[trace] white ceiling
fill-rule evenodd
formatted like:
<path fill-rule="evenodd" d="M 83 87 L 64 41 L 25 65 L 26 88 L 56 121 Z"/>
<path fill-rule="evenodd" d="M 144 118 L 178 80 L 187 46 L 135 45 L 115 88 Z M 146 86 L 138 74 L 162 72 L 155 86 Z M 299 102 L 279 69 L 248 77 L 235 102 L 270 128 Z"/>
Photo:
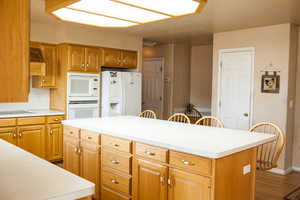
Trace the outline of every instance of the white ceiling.
<path fill-rule="evenodd" d="M 204 44 L 212 42 L 212 34 L 218 32 L 262 26 L 271 25 L 290 22 L 300 24 L 300 0 L 218 0 L 209 0 L 207 5 L 201 14 L 166 20 L 128 28 L 98 28 L 101 29 L 107 29 L 141 36 L 147 39 L 164 43 L 170 42 L 187 41 L 193 44 Z M 33 21 L 38 21 L 48 23 L 59 23 L 57 19 L 47 14 L 44 10 L 44 0 L 31 0 L 31 16 Z"/>

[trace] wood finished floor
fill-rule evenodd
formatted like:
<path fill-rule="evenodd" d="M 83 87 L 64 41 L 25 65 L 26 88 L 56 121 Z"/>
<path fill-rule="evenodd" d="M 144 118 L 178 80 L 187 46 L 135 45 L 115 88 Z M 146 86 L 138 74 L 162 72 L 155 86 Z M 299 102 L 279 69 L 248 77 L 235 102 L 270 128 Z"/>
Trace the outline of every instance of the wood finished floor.
<path fill-rule="evenodd" d="M 284 196 L 285 196 L 292 191 L 299 187 L 300 187 L 300 173 L 293 172 L 285 176 L 283 176 L 275 174 L 257 171 L 256 186 L 256 200 L 282 200 Z"/>

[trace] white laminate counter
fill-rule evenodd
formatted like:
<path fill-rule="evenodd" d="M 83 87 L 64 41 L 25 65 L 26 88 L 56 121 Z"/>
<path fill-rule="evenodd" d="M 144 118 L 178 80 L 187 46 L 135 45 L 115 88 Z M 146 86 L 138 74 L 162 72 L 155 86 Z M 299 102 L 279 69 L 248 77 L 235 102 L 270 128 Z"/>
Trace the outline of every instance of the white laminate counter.
<path fill-rule="evenodd" d="M 94 193 L 94 184 L 79 177 L 31 154 L 19 148 L 0 139 L 0 199 L 3 200 L 72 200 L 90 196 Z"/>
<path fill-rule="evenodd" d="M 27 109 L 28 113 L 16 114 L 0 114 L 0 119 L 3 118 L 11 118 L 28 117 L 45 116 L 51 116 L 60 115 L 64 115 L 65 113 L 60 111 L 52 110 L 43 109 L 41 110 L 28 110 Z M 7 112 L 9 112 L 8 110 Z"/>
<path fill-rule="evenodd" d="M 236 130 L 216 128 L 195 125 L 159 120 L 148 119 L 130 116 L 122 116 L 120 117 L 112 117 L 88 119 L 70 120 L 63 121 L 63 124 L 92 131 L 99 132 L 99 134 L 105 134 L 135 141 L 179 151 L 215 159 L 220 158 L 269 142 L 274 140 L 276 136 L 269 134 L 263 134 L 251 133 L 247 131 Z"/>

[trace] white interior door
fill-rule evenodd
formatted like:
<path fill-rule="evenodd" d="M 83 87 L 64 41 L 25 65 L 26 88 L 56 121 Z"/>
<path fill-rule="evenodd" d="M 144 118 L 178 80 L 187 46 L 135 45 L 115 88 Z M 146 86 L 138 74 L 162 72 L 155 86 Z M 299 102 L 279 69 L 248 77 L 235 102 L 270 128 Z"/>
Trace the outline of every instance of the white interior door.
<path fill-rule="evenodd" d="M 251 109 L 252 95 L 251 97 L 252 89 L 252 73 L 254 57 L 254 50 L 247 50 L 225 51 L 221 52 L 220 56 L 221 62 L 220 72 L 219 103 L 219 116 L 224 123 L 226 128 L 241 129 L 249 129 L 251 121 Z"/>
<path fill-rule="evenodd" d="M 142 110 L 147 110 L 149 109 L 154 111 L 160 119 L 162 118 L 163 114 L 163 59 L 161 58 L 158 58 L 154 59 L 145 59 L 143 63 L 143 67 L 142 96 Z"/>

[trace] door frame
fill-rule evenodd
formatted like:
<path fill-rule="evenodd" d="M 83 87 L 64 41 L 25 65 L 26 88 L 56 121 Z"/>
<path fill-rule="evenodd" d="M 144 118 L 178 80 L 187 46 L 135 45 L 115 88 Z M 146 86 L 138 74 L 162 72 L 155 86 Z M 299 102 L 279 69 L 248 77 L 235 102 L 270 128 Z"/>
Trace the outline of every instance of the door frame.
<path fill-rule="evenodd" d="M 164 79 L 165 63 L 164 58 L 162 57 L 159 57 L 155 58 L 144 58 L 143 61 L 143 65 L 145 61 L 161 61 L 162 66 L 160 67 L 162 67 L 161 76 L 162 85 L 160 95 L 161 93 L 161 103 L 160 118 L 163 119 L 164 117 L 164 92 L 165 86 Z M 144 73 L 143 68 L 145 67 L 142 67 L 142 77 Z M 143 105 L 142 106 L 143 108 Z"/>
<path fill-rule="evenodd" d="M 218 80 L 217 103 L 217 116 L 220 120 L 221 118 L 221 111 L 220 107 L 221 95 L 222 72 L 221 66 L 222 60 L 222 55 L 225 53 L 247 52 L 250 52 L 252 56 L 251 75 L 250 80 L 251 78 L 250 89 L 250 99 L 249 118 L 249 128 L 252 126 L 253 120 L 254 97 L 254 80 L 255 56 L 255 47 L 248 47 L 244 48 L 240 48 L 224 49 L 220 49 L 218 55 Z"/>

